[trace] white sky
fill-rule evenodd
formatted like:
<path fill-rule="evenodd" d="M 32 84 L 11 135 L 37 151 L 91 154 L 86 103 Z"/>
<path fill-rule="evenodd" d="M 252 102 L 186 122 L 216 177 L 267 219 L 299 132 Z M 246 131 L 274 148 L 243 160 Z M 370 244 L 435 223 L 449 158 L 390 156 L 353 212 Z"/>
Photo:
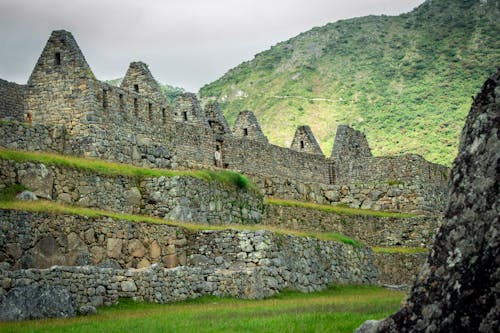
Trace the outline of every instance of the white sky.
<path fill-rule="evenodd" d="M 25 83 L 52 30 L 64 29 L 72 32 L 97 78 L 103 80 L 123 77 L 130 62 L 138 60 L 148 63 L 153 74 L 158 81 L 182 87 L 195 93 L 200 87 L 217 79 L 230 69 L 244 61 L 252 59 L 254 55 L 311 28 L 341 19 L 376 14 L 395 15 L 410 11 L 425 0 L 198 0 L 39 0 L 0 0 L 0 78 L 20 83 Z"/>

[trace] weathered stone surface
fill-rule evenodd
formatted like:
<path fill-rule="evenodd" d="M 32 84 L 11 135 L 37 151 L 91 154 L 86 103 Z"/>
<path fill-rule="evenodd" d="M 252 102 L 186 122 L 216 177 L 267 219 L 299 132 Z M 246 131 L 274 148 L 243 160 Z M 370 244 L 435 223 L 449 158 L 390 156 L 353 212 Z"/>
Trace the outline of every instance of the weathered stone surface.
<path fill-rule="evenodd" d="M 132 239 L 134 240 L 129 241 L 128 250 L 130 255 L 134 257 L 142 258 L 145 254 L 146 253 L 146 249 L 140 240 L 136 239 Z"/>
<path fill-rule="evenodd" d="M 123 243 L 122 239 L 110 238 L 108 238 L 107 245 L 107 253 L 108 257 L 113 258 L 120 258 L 122 251 L 122 243 Z"/>
<path fill-rule="evenodd" d="M 52 191 L 54 180 L 54 176 L 52 171 L 43 164 L 39 163 L 25 163 L 18 172 L 18 182 L 28 187 L 38 197 L 46 199 L 52 199 Z"/>
<path fill-rule="evenodd" d="M 500 105 L 500 70 L 488 79 L 475 99 L 462 133 L 459 151 L 451 173 L 450 199 L 443 224 L 440 229 L 426 263 L 417 280 L 405 305 L 400 311 L 369 329 L 360 330 L 365 332 L 497 332 L 500 325 L 500 244 L 499 222 L 500 214 Z"/>
<path fill-rule="evenodd" d="M 17 200 L 26 201 L 33 201 L 38 200 L 38 199 L 35 193 L 32 192 L 27 190 L 25 190 L 15 196 Z"/>
<path fill-rule="evenodd" d="M 137 290 L 136 284 L 132 281 L 123 281 L 121 284 L 121 289 L 125 292 L 133 292 Z"/>
<path fill-rule="evenodd" d="M 34 267 L 47 268 L 53 265 L 60 265 L 65 263 L 65 259 L 57 242 L 55 238 L 51 235 L 41 239 L 35 246 L 32 251 L 33 263 Z"/>
<path fill-rule="evenodd" d="M 154 240 L 151 244 L 149 250 L 149 254 L 152 259 L 156 259 L 160 257 L 161 255 L 161 248 L 158 242 L 159 241 Z"/>
<path fill-rule="evenodd" d="M 66 288 L 35 283 L 27 286 L 13 288 L 4 296 L 0 296 L 0 321 L 12 321 L 58 317 L 70 317 L 76 315 L 76 307 L 75 302 L 71 295 Z"/>

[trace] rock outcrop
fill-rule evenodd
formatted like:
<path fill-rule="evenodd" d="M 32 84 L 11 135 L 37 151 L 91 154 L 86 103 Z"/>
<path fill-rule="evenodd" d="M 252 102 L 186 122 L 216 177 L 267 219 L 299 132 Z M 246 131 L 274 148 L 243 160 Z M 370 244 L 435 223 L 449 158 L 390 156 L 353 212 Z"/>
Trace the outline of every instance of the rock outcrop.
<path fill-rule="evenodd" d="M 500 70 L 488 79 L 475 99 L 462 133 L 459 154 L 455 161 L 451 175 L 450 192 L 450 199 L 444 221 L 425 264 L 404 307 L 394 315 L 376 324 L 371 321 L 364 324 L 355 332 L 399 332 L 497 332 L 500 325 L 500 238 L 499 227 L 500 205 L 500 102 Z"/>
<path fill-rule="evenodd" d="M 73 317 L 76 313 L 76 304 L 71 294 L 66 288 L 58 286 L 51 286 L 47 284 L 32 283 L 31 285 L 13 288 L 4 296 L 0 296 L 0 321 L 8 321 L 34 319 L 61 317 Z"/>

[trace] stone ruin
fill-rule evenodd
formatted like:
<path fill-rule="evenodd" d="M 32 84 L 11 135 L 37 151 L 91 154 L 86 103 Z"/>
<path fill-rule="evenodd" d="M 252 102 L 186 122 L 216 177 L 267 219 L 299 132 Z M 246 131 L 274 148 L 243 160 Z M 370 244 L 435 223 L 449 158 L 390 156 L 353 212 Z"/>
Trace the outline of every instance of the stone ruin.
<path fill-rule="evenodd" d="M 150 167 L 189 169 L 222 167 L 239 171 L 253 179 L 264 195 L 313 202 L 386 210 L 438 213 L 445 207 L 448 169 L 426 161 L 416 154 L 394 157 L 373 157 L 364 134 L 346 126 L 339 127 L 331 157 L 325 157 L 308 125 L 298 127 L 290 149 L 269 144 L 253 112 L 243 110 L 231 131 L 218 105 L 212 102 L 202 106 L 195 94 L 182 94 L 175 105 L 169 104 L 145 63 L 132 62 L 119 88 L 96 79 L 70 32 L 53 31 L 26 86 L 0 80 L 0 140 L 0 146 L 11 149 L 52 152 L 103 159 Z M 205 231 L 187 234 L 182 228 L 139 226 L 122 221 L 65 216 L 55 219 L 35 213 L 2 211 L 2 223 L 16 222 L 2 244 L 1 256 L 7 256 L 17 270 L 3 270 L 0 292 L 2 313 L 15 319 L 18 314 L 6 310 L 27 311 L 16 300 L 24 294 L 18 289 L 31 284 L 35 293 L 53 293 L 72 309 L 67 315 L 74 315 L 76 306 L 113 304 L 121 296 L 159 302 L 169 302 L 207 294 L 254 298 L 269 296 L 284 288 L 312 291 L 323 288 L 329 283 L 377 283 L 379 267 L 374 267 L 373 252 L 366 247 L 354 248 L 346 245 L 294 237 L 284 239 L 269 232 Z M 139 184 L 124 178 L 115 184 L 101 176 L 76 174 L 72 171 L 53 168 L 53 190 L 39 194 L 53 200 L 95 207 L 100 204 L 117 211 L 125 209 L 167 218 L 214 223 L 235 219 L 244 223 L 262 221 L 262 196 L 244 191 L 236 192 L 211 184 L 205 191 L 212 196 L 207 202 L 196 201 L 203 185 L 186 179 L 148 179 Z M 3 183 L 33 167 L 21 164 L 5 168 L 13 171 L 0 177 Z M 105 200 L 97 200 L 99 193 L 91 192 L 102 185 L 115 194 Z M 25 318 L 56 316 L 49 308 L 46 313 L 24 314 Z M 221 153 L 221 165 L 214 165 L 214 151 Z M 44 263 L 48 257 L 50 263 L 67 266 L 33 265 L 38 261 Z M 408 221 L 408 234 L 414 232 L 415 221 Z M 140 238 L 149 232 L 151 242 L 141 242 Z M 50 292 L 43 287 L 48 283 L 56 287 Z M 71 253 L 69 264 L 64 253 Z M 1 161 L 2 165 L 10 165 L 11 161 Z M 228 198 L 242 198 L 236 203 Z M 215 250 L 202 253 L 202 248 Z M 109 230 L 109 223 L 118 225 Z M 397 325 L 397 315 L 391 325 Z"/>
<path fill-rule="evenodd" d="M 359 207 L 400 211 L 430 212 L 443 211 L 448 168 L 428 162 L 416 154 L 391 157 L 372 157 L 365 135 L 342 124 L 338 129 L 331 157 L 325 158 L 309 126 L 299 126 L 290 148 L 279 147 L 268 142 L 254 114 L 250 111 L 242 111 L 231 130 L 217 103 L 209 103 L 203 107 L 195 94 L 187 93 L 180 96 L 174 106 L 168 102 L 146 64 L 139 62 L 131 63 L 119 88 L 97 80 L 71 33 L 61 29 L 52 33 L 25 86 L 0 80 L 0 119 L 31 123 L 32 128 L 28 130 L 5 123 L 0 124 L 2 135 L 0 145 L 9 148 L 50 151 L 80 156 L 86 156 L 150 167 L 177 168 L 223 167 L 244 173 L 257 183 L 264 182 L 273 188 L 272 192 L 287 194 L 287 199 L 296 199 L 300 194 L 287 184 L 289 180 L 310 188 L 304 200 L 330 204 L 343 204 Z M 392 191 L 396 197 L 388 195 L 389 189 L 376 189 L 385 193 L 377 202 L 367 198 L 376 196 L 353 193 L 353 197 L 336 202 L 324 194 L 332 189 L 325 187 L 358 184 L 383 184 L 388 182 L 402 185 Z M 220 162 L 217 166 L 214 157 L 216 150 L 220 155 Z"/>
<path fill-rule="evenodd" d="M 488 79 L 475 99 L 462 132 L 459 151 L 451 172 L 450 197 L 444 220 L 429 254 L 427 261 L 413 287 L 410 295 L 402 309 L 388 318 L 379 322 L 369 321 L 355 332 L 359 333 L 392 332 L 397 333 L 416 332 L 498 332 L 500 325 L 500 142 L 500 70 Z"/>

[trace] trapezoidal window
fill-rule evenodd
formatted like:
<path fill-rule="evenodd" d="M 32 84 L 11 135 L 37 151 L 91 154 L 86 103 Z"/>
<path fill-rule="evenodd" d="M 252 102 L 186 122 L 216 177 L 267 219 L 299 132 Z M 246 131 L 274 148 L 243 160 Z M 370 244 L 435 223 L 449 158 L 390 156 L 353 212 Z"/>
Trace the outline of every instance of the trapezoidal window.
<path fill-rule="evenodd" d="M 108 101 L 107 90 L 105 89 L 103 89 L 103 98 L 102 102 L 103 102 L 102 104 L 104 109 L 106 109 L 108 106 Z"/>
<path fill-rule="evenodd" d="M 164 125 L 166 122 L 166 109 L 164 108 L 161 109 L 162 115 L 162 121 Z"/>
<path fill-rule="evenodd" d="M 244 136 L 248 136 L 248 129 L 246 128 L 243 129 L 243 134 Z"/>
<path fill-rule="evenodd" d="M 303 149 L 304 149 L 304 141 L 300 141 L 300 148 Z"/>
<path fill-rule="evenodd" d="M 55 64 L 56 65 L 61 65 L 61 54 L 60 52 L 56 52 L 54 56 Z"/>
<path fill-rule="evenodd" d="M 134 84 L 134 90 L 135 92 L 139 92 L 139 85 L 138 84 Z"/>
<path fill-rule="evenodd" d="M 186 111 L 183 111 L 182 114 L 183 116 L 183 120 L 186 121 L 188 120 L 188 116 Z"/>
<path fill-rule="evenodd" d="M 152 121 L 153 119 L 152 103 L 148 103 L 148 112 L 149 120 Z"/>
<path fill-rule="evenodd" d="M 134 98 L 134 112 L 135 116 L 138 116 L 139 107 L 138 103 L 138 99 L 136 98 Z"/>
<path fill-rule="evenodd" d="M 124 95 L 120 93 L 119 96 L 119 103 L 120 111 L 123 111 L 124 107 Z"/>

